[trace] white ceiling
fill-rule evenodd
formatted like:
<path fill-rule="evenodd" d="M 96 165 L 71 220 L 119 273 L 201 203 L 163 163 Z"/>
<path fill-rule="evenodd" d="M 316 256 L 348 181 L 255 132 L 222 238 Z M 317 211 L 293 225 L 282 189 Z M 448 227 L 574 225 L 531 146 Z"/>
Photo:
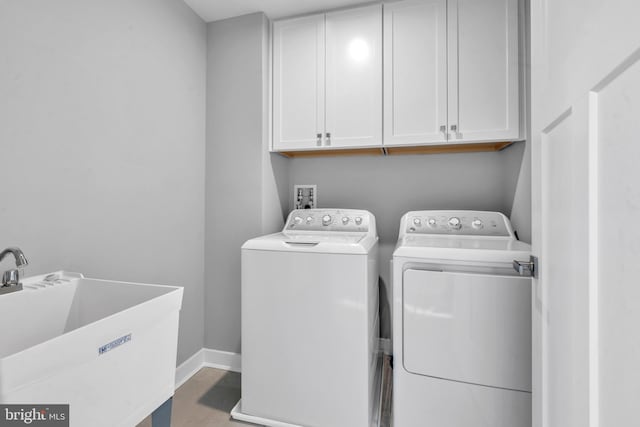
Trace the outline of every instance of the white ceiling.
<path fill-rule="evenodd" d="M 333 9 L 342 7 L 371 2 L 371 0 L 184 0 L 199 16 L 207 22 L 210 22 L 236 16 L 262 11 L 271 19 L 275 19 L 283 17 Z"/>

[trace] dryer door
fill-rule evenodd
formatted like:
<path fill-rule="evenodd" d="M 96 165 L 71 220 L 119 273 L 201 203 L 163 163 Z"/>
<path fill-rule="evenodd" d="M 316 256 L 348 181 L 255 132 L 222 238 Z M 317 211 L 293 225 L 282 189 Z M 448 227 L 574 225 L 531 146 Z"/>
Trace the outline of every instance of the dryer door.
<path fill-rule="evenodd" d="M 530 279 L 521 277 L 461 272 L 433 271 L 408 269 L 403 273 L 403 364 L 405 369 L 411 373 L 470 383 L 516 390 L 531 391 L 531 332 Z"/>

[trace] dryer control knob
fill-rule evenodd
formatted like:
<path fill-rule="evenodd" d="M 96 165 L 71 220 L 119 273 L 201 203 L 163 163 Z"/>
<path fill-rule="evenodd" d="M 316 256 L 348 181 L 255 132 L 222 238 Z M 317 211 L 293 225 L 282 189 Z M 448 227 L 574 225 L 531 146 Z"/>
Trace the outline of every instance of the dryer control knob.
<path fill-rule="evenodd" d="M 459 230 L 462 226 L 460 219 L 456 217 L 451 217 L 448 222 L 450 228 L 457 230 Z"/>
<path fill-rule="evenodd" d="M 308 224 L 312 222 L 313 221 L 313 217 L 309 216 L 306 219 L 306 221 Z"/>
<path fill-rule="evenodd" d="M 324 215 L 322 218 L 322 223 L 324 226 L 328 226 L 331 223 L 332 219 L 330 215 Z"/>
<path fill-rule="evenodd" d="M 476 219 L 472 221 L 472 227 L 475 229 L 482 229 L 483 227 L 483 223 L 480 219 Z"/>
<path fill-rule="evenodd" d="M 362 223 L 362 218 L 360 217 L 356 217 L 355 220 L 356 225 L 361 225 Z"/>
<path fill-rule="evenodd" d="M 421 221 L 420 218 L 414 218 L 413 220 L 413 224 L 417 226 L 420 226 L 421 225 Z"/>
<path fill-rule="evenodd" d="M 437 224 L 437 222 L 435 218 L 429 218 L 428 223 L 429 227 L 435 227 Z"/>
<path fill-rule="evenodd" d="M 345 226 L 346 225 L 348 224 L 350 220 L 349 217 L 345 216 L 346 217 L 342 217 L 342 222 Z"/>
<path fill-rule="evenodd" d="M 294 223 L 297 225 L 302 223 L 303 219 L 301 217 L 297 216 L 295 217 L 294 218 Z"/>

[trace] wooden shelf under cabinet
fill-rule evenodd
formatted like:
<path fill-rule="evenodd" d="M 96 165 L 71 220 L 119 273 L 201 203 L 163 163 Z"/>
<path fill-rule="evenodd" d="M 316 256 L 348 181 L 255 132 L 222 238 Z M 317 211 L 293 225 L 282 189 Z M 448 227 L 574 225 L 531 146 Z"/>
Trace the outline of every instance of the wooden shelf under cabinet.
<path fill-rule="evenodd" d="M 380 155 L 417 154 L 434 154 L 457 153 L 482 152 L 500 151 L 514 142 L 490 142 L 488 143 L 458 144 L 438 145 L 394 147 L 372 148 L 327 149 L 319 150 L 293 151 L 281 151 L 276 153 L 288 158 L 303 158 L 326 157 L 363 155 L 375 156 Z"/>

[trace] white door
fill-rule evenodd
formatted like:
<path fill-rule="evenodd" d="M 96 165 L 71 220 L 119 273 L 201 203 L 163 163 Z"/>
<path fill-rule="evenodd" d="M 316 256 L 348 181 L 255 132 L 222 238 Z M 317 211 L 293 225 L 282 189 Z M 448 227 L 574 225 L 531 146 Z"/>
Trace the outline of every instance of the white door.
<path fill-rule="evenodd" d="M 581 0 L 533 0 L 531 12 L 532 44 L 532 124 L 533 252 L 540 257 L 539 274 L 534 282 L 533 311 L 533 427 L 629 427 L 639 425 L 637 405 L 640 400 L 640 252 L 640 81 L 640 32 L 635 21 L 640 13 L 640 3 L 632 1 L 585 2 Z"/>
<path fill-rule="evenodd" d="M 449 102 L 449 124 L 450 142 L 472 141 L 512 141 L 520 138 L 519 56 L 518 0 L 448 0 Z"/>
<path fill-rule="evenodd" d="M 283 21 L 277 21 L 273 25 L 273 150 L 308 149 L 321 146 L 324 126 L 324 14 L 306 17 Z"/>
<path fill-rule="evenodd" d="M 447 4 L 446 0 L 409 0 L 385 4 L 384 9 L 384 127 L 384 145 L 424 144 L 429 143 L 444 143 L 447 139 Z"/>
<path fill-rule="evenodd" d="M 330 13 L 326 14 L 326 112 L 325 145 L 332 147 L 361 146 L 380 146 L 382 142 L 382 6 L 379 4 L 355 9 Z"/>

